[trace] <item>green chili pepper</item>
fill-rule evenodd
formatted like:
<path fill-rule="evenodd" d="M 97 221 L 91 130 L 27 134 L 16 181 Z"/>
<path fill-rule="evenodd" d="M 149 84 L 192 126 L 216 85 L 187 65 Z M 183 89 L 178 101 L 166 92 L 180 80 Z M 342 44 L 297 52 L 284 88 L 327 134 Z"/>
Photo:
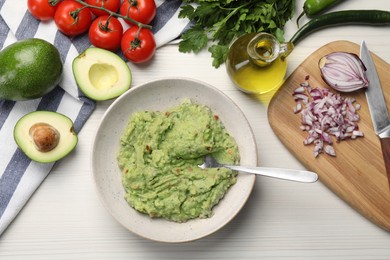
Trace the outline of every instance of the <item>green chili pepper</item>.
<path fill-rule="evenodd" d="M 323 14 L 315 17 L 308 22 L 299 29 L 292 37 L 290 41 L 294 46 L 301 40 L 308 35 L 313 32 L 324 28 L 346 24 L 369 25 L 390 25 L 390 11 L 378 10 L 349 10 L 345 11 L 339 11 Z"/>
<path fill-rule="evenodd" d="M 297 25 L 299 21 L 299 20 L 302 16 L 306 14 L 306 16 L 310 17 L 314 17 L 314 16 L 319 14 L 330 8 L 335 5 L 343 1 L 344 0 L 306 0 L 303 7 L 303 12 L 301 13 L 297 19 Z"/>

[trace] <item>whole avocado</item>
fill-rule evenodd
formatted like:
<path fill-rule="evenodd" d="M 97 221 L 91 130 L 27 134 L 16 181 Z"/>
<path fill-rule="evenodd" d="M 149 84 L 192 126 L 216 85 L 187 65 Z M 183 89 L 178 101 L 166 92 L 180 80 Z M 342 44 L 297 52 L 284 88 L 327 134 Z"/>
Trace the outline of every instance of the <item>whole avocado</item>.
<path fill-rule="evenodd" d="M 16 101 L 23 100 L 28 100 L 38 98 L 48 93 L 55 88 L 61 79 L 63 68 L 61 57 L 57 48 L 50 43 L 44 40 L 36 38 L 29 38 L 31 39 L 21 40 L 10 45 L 3 49 L 0 53 L 0 99 L 12 100 Z"/>

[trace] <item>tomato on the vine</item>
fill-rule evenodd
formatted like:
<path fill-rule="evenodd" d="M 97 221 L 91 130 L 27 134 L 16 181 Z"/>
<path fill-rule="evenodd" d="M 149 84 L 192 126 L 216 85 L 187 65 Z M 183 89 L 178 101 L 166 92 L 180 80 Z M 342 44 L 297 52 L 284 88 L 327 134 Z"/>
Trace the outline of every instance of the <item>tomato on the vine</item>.
<path fill-rule="evenodd" d="M 154 18 L 156 14 L 156 5 L 154 0 L 124 0 L 122 4 L 121 3 L 120 11 L 119 11 L 122 16 L 127 16 L 141 23 L 145 24 L 149 24 Z M 134 24 L 125 19 L 125 22 L 129 24 L 129 25 L 133 25 Z"/>
<path fill-rule="evenodd" d="M 89 39 L 92 44 L 97 47 L 112 51 L 116 51 L 120 47 L 123 30 L 123 26 L 117 18 L 107 15 L 103 16 L 98 16 L 92 23 L 89 30 Z"/>
<path fill-rule="evenodd" d="M 133 26 L 126 30 L 122 37 L 121 44 L 121 49 L 125 57 L 130 61 L 134 63 L 141 63 L 150 60 L 153 56 L 156 50 L 156 43 L 153 34 L 150 29 L 145 28 L 141 28 L 141 29 L 137 26 Z"/>
<path fill-rule="evenodd" d="M 98 7 L 104 7 L 104 8 L 113 12 L 117 12 L 118 11 L 121 4 L 121 0 L 86 0 L 85 2 L 90 5 Z M 90 8 L 91 12 L 96 16 L 109 15 L 109 13 L 105 11 L 94 8 Z"/>
<path fill-rule="evenodd" d="M 89 9 L 84 6 L 84 5 L 77 2 L 73 0 L 66 0 L 61 2 L 58 7 L 54 17 L 55 22 L 59 30 L 66 35 L 71 36 L 76 36 L 86 32 L 91 24 L 92 20 L 92 14 Z"/>
<path fill-rule="evenodd" d="M 28 0 L 27 4 L 29 12 L 37 19 L 43 21 L 45 21 L 53 19 L 57 8 L 59 0 Z"/>

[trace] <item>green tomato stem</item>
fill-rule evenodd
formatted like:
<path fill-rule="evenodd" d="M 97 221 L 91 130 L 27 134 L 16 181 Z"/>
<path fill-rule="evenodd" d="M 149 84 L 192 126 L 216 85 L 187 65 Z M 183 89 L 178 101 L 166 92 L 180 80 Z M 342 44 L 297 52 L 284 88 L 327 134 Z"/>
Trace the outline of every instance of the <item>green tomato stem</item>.
<path fill-rule="evenodd" d="M 128 16 L 124 16 L 120 14 L 113 12 L 103 7 L 94 6 L 82 1 L 83 0 L 74 0 L 77 2 L 85 6 L 86 7 L 92 8 L 100 10 L 105 11 L 111 16 L 113 16 L 121 18 L 131 22 L 141 28 L 145 28 L 152 29 L 152 26 L 144 24 L 133 19 Z"/>
<path fill-rule="evenodd" d="M 48 0 L 48 1 L 51 6 L 54 6 L 58 4 L 60 0 Z"/>

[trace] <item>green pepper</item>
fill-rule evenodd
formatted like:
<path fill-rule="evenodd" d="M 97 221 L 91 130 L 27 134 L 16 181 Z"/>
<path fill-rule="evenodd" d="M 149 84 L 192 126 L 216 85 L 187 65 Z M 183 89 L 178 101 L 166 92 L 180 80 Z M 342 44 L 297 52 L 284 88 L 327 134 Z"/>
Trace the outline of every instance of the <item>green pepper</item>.
<path fill-rule="evenodd" d="M 378 10 L 348 10 L 346 11 L 339 11 L 323 14 L 315 17 L 308 22 L 299 29 L 292 37 L 289 42 L 290 42 L 295 46 L 298 42 L 311 33 L 318 30 L 329 27 L 347 24 L 368 25 L 390 25 L 390 11 Z"/>
<path fill-rule="evenodd" d="M 297 19 L 297 25 L 299 20 L 302 16 L 306 14 L 306 16 L 310 17 L 314 17 L 314 16 L 319 14 L 330 8 L 335 5 L 343 1 L 344 0 L 306 0 L 303 7 L 303 11 L 299 16 Z"/>

